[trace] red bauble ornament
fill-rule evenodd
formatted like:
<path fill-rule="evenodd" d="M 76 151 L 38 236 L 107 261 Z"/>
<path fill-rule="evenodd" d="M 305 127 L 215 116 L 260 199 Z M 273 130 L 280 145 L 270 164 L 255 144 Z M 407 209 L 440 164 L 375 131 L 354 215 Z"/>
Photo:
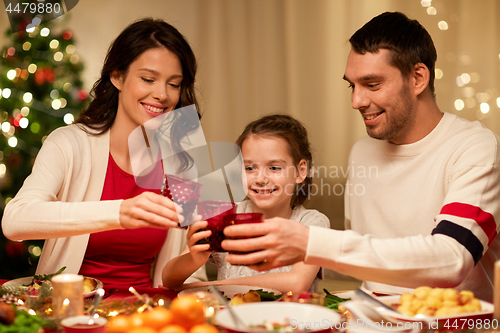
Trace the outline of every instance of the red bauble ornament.
<path fill-rule="evenodd" d="M 72 35 L 73 34 L 69 31 L 67 31 L 63 33 L 63 39 L 67 40 L 71 39 Z"/>
<path fill-rule="evenodd" d="M 56 77 L 52 69 L 53 68 L 47 67 L 49 68 L 44 68 L 44 72 L 45 80 L 48 82 L 53 83 L 55 81 Z"/>
<path fill-rule="evenodd" d="M 83 90 L 79 90 L 77 94 L 77 96 L 80 100 L 84 100 L 88 97 L 88 93 L 87 92 Z"/>

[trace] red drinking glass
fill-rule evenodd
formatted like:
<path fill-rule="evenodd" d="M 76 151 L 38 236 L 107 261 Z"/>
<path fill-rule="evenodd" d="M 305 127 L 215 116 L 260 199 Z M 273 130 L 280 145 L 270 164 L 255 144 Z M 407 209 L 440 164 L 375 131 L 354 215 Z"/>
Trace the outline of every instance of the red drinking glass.
<path fill-rule="evenodd" d="M 254 223 L 263 223 L 262 213 L 238 213 L 236 214 L 229 214 L 223 217 L 223 222 L 225 226 L 241 224 Z M 232 251 L 229 253 L 239 254 L 243 254 L 246 252 Z M 233 239 L 241 239 L 248 238 L 250 237 L 234 237 Z"/>
<path fill-rule="evenodd" d="M 196 205 L 201 194 L 202 184 L 196 182 L 191 180 L 185 179 L 172 175 L 165 175 L 163 184 L 160 193 L 164 196 L 171 198 L 175 202 L 182 206 L 183 210 L 184 222 L 179 226 L 186 227 L 191 224 L 192 216 L 196 207 Z"/>
<path fill-rule="evenodd" d="M 213 231 L 209 238 L 197 242 L 200 244 L 210 244 L 209 251 L 222 252 L 224 251 L 220 245 L 223 239 L 225 239 L 223 232 L 224 226 L 225 228 L 223 217 L 229 214 L 234 214 L 236 211 L 236 204 L 229 202 L 213 200 L 208 200 L 204 201 L 200 201 L 197 205 L 197 213 L 202 216 L 202 220 L 206 220 L 208 223 L 207 229 Z"/>

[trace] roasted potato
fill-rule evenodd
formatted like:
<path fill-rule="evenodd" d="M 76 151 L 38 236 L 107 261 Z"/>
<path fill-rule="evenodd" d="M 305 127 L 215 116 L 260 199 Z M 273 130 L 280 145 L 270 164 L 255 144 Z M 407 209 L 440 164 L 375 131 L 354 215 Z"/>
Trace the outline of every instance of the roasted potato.
<path fill-rule="evenodd" d="M 398 311 L 407 315 L 412 316 L 418 314 L 422 314 L 430 316 L 444 316 L 481 311 L 481 304 L 479 300 L 475 298 L 473 292 L 465 290 L 459 292 L 453 289 L 432 288 L 425 286 L 416 288 L 412 294 L 408 293 L 403 293 L 400 298 L 400 304 L 397 308 Z"/>

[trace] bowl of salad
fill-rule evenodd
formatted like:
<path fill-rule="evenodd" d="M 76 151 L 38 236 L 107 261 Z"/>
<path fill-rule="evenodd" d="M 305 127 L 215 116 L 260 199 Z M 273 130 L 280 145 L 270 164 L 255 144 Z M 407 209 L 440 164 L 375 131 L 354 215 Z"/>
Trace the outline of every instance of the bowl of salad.
<path fill-rule="evenodd" d="M 239 305 L 232 308 L 242 320 L 244 325 L 239 325 L 233 321 L 232 317 L 228 309 L 224 309 L 218 312 L 215 316 L 215 323 L 229 332 L 238 333 L 242 333 L 253 332 L 257 333 L 274 332 L 326 332 L 340 328 L 342 319 L 340 314 L 325 307 L 317 305 L 300 303 L 276 302 L 269 302 L 267 303 L 248 303 Z"/>

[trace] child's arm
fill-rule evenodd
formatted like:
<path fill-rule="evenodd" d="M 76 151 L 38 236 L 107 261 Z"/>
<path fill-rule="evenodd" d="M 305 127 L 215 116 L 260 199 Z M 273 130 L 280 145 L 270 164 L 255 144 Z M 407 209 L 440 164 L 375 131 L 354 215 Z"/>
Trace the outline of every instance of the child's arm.
<path fill-rule="evenodd" d="M 314 280 L 319 270 L 320 266 L 312 265 L 307 265 L 302 262 L 293 265 L 291 272 L 283 272 L 263 274 L 254 276 L 206 282 L 196 282 L 184 285 L 182 289 L 208 285 L 222 285 L 226 284 L 258 286 L 261 287 L 278 290 L 283 293 L 291 292 L 307 292 Z"/>
<path fill-rule="evenodd" d="M 181 255 L 170 260 L 163 269 L 162 276 L 163 285 L 167 288 L 173 289 L 182 285 L 186 279 L 190 277 L 193 273 L 206 263 L 210 255 L 209 249 L 210 245 L 208 244 L 196 244 L 198 241 L 211 235 L 211 230 L 197 231 L 207 227 L 207 221 L 201 221 L 191 225 L 187 234 L 187 241 L 188 247 Z"/>

